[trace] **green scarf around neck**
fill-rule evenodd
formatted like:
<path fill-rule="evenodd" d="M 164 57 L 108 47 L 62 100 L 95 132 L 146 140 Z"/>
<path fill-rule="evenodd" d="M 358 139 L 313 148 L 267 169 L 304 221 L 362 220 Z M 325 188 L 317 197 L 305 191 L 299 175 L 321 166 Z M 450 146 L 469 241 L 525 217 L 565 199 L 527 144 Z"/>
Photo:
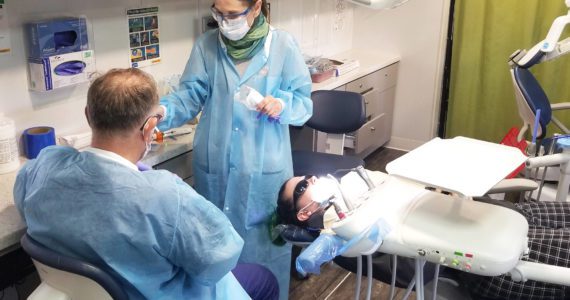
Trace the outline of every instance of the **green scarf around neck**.
<path fill-rule="evenodd" d="M 227 48 L 227 52 L 234 60 L 250 60 L 259 50 L 263 48 L 265 39 L 269 31 L 269 26 L 263 13 L 261 13 L 255 20 L 253 25 L 246 35 L 241 40 L 233 41 L 228 39 L 222 35 L 222 38 Z"/>

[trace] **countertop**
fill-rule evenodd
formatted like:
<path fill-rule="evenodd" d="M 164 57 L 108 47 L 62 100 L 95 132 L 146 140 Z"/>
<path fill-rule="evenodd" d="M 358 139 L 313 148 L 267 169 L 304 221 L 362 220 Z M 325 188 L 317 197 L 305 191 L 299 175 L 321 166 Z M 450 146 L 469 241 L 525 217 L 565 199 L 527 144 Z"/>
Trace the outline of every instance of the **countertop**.
<path fill-rule="evenodd" d="M 0 175 L 0 256 L 19 247 L 19 239 L 24 233 L 26 228 L 14 204 L 13 197 L 13 188 L 17 173 L 17 171 Z M 360 64 L 359 68 L 344 75 L 332 78 L 320 83 L 313 84 L 313 91 L 320 90 L 331 90 L 397 62 L 401 59 L 398 55 L 378 52 L 372 52 L 356 50 L 352 50 L 330 57 L 334 59 L 341 59 L 345 58 L 358 59 Z M 191 134 L 184 135 L 173 138 L 167 138 L 160 144 L 153 144 L 151 151 L 143 161 L 146 165 L 153 166 L 177 156 L 192 150 L 192 143 L 194 136 L 194 129 Z M 26 160 L 22 159 L 22 165 Z"/>
<path fill-rule="evenodd" d="M 319 83 L 314 83 L 312 89 L 313 91 L 320 90 L 331 90 L 355 80 L 363 76 L 374 72 L 388 66 L 400 61 L 400 55 L 380 52 L 373 52 L 353 49 L 349 51 L 337 54 L 329 58 L 334 59 L 356 59 L 359 61 L 360 67 L 343 75 L 338 77 L 334 77 Z"/>

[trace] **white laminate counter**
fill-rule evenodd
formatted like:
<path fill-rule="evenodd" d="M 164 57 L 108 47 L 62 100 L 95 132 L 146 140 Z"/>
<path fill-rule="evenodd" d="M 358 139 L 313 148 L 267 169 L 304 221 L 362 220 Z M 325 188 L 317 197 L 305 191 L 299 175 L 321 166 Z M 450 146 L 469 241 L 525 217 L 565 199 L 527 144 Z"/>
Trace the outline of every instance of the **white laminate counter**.
<path fill-rule="evenodd" d="M 25 233 L 25 225 L 21 217 L 14 204 L 13 197 L 13 188 L 17 173 L 17 171 L 12 172 L 0 175 L 0 255 L 1 255 L 14 249 L 18 245 L 20 237 Z M 21 164 L 25 162 L 23 158 Z"/>
<path fill-rule="evenodd" d="M 18 247 L 20 238 L 24 233 L 26 228 L 14 204 L 13 197 L 13 188 L 17 171 L 0 175 L 0 256 Z M 339 77 L 334 77 L 323 82 L 314 84 L 312 90 L 331 90 L 371 73 L 398 62 L 401 58 L 397 55 L 378 52 L 372 52 L 356 50 L 345 52 L 331 57 L 334 59 L 341 59 L 345 58 L 358 59 L 360 64 L 359 68 Z M 174 138 L 166 138 L 162 144 L 153 146 L 152 150 L 142 162 L 148 165 L 153 166 L 177 156 L 192 150 L 192 143 L 194 136 L 194 130 L 192 133 Z"/>

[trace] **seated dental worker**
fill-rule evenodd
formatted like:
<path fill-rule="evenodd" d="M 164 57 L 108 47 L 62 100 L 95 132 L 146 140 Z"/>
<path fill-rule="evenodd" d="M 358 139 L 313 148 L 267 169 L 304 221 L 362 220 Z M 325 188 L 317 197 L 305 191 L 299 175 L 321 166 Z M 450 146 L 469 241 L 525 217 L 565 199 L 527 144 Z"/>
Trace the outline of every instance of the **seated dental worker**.
<path fill-rule="evenodd" d="M 93 134 L 91 147 L 81 152 L 69 147 L 54 146 L 43 149 L 37 158 L 26 163 L 18 174 L 14 189 L 15 203 L 27 226 L 27 233 L 41 244 L 62 254 L 78 258 L 99 266 L 116 277 L 122 284 L 130 299 L 256 299 L 277 299 L 279 291 L 275 276 L 265 268 L 254 264 L 236 265 L 243 246 L 243 241 L 224 214 L 175 175 L 165 170 L 138 171 L 136 164 L 150 149 L 154 128 L 161 118 L 156 84 L 150 76 L 137 69 L 114 69 L 94 80 L 88 92 L 85 113 Z"/>
<path fill-rule="evenodd" d="M 529 225 L 529 230 L 528 234 L 530 251 L 528 257 L 523 260 L 570 268 L 570 202 L 532 202 L 515 203 L 516 210 L 520 212 L 527 220 Z M 481 276 L 460 272 L 460 277 L 471 293 L 477 299 L 520 299 L 553 300 L 570 299 L 570 287 L 529 280 L 525 282 L 513 282 L 509 276 L 504 275 L 492 277 Z M 487 203 L 493 203 L 492 199 L 488 200 Z"/>

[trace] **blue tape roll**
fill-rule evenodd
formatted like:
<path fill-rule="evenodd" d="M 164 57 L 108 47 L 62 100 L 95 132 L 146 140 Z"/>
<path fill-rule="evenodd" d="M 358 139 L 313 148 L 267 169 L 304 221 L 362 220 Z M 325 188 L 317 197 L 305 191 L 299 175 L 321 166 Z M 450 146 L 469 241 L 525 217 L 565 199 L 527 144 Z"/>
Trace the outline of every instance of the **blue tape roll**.
<path fill-rule="evenodd" d="M 32 159 L 36 158 L 40 151 L 44 148 L 51 145 L 55 145 L 55 133 L 54 128 L 50 127 L 35 127 L 24 130 L 23 135 L 23 141 L 25 154 L 28 159 Z"/>

